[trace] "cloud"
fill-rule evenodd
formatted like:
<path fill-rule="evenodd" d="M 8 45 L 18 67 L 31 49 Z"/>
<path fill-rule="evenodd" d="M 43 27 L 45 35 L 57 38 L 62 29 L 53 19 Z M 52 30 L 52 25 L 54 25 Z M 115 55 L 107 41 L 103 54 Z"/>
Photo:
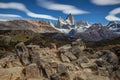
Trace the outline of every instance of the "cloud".
<path fill-rule="evenodd" d="M 39 2 L 37 2 L 39 6 L 40 6 L 47 9 L 52 10 L 61 11 L 65 14 L 69 14 L 70 13 L 76 15 L 81 14 L 85 14 L 90 12 L 86 11 L 76 8 L 75 6 L 63 4 L 59 4 L 52 1 L 44 0 L 36 0 Z"/>
<path fill-rule="evenodd" d="M 24 19 L 24 18 L 12 17 L 2 17 L 1 19 L 0 17 L 0 21 L 6 21 L 13 20 L 17 20 Z"/>
<path fill-rule="evenodd" d="M 120 7 L 118 8 L 117 8 L 109 12 L 109 15 L 105 17 L 108 21 L 120 21 L 120 18 L 115 15 L 120 14 Z"/>
<path fill-rule="evenodd" d="M 91 2 L 97 5 L 102 5 L 100 6 L 109 5 L 113 5 L 120 4 L 120 0 L 91 0 Z"/>
<path fill-rule="evenodd" d="M 17 19 L 23 19 L 22 16 L 14 14 L 0 14 L 0 21 L 5 21 Z"/>
<path fill-rule="evenodd" d="M 14 2 L 6 3 L 2 3 L 1 1 L 0 6 L 0 8 L 3 9 L 14 9 L 25 12 L 29 17 L 38 18 L 42 18 L 46 19 L 57 20 L 55 17 L 48 15 L 42 14 L 38 14 L 34 13 L 27 9 L 25 5 L 21 3 Z"/>
<path fill-rule="evenodd" d="M 56 20 L 58 19 L 49 15 L 39 14 L 38 14 L 30 12 L 28 12 L 27 15 L 31 17 L 38 18 L 42 18 L 54 20 Z"/>
<path fill-rule="evenodd" d="M 0 14 L 0 17 L 16 17 L 23 18 L 19 15 L 11 14 Z"/>

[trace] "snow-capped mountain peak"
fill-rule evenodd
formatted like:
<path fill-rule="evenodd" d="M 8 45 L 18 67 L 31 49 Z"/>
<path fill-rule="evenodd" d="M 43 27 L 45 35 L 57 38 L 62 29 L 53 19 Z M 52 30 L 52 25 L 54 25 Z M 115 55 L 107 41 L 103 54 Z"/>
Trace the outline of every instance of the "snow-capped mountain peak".
<path fill-rule="evenodd" d="M 83 32 L 88 29 L 91 25 L 86 21 L 83 21 L 75 22 L 74 17 L 72 14 L 69 14 L 66 18 L 65 20 L 60 17 L 58 19 L 57 25 L 54 27 L 58 28 L 56 29 L 62 32 L 62 33 L 66 32 L 64 33 L 68 33 L 72 30 L 75 29 L 77 33 Z"/>

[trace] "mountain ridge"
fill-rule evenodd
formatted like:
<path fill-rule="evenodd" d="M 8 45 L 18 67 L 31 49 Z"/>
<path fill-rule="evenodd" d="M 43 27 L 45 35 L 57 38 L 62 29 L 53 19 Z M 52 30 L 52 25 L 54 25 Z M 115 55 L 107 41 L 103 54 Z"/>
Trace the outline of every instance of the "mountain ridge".
<path fill-rule="evenodd" d="M 98 41 L 106 39 L 115 38 L 120 36 L 118 33 L 120 32 L 119 23 L 114 22 L 109 22 L 108 25 L 104 25 L 104 26 L 100 23 L 96 23 L 91 25 L 91 24 L 88 23 L 90 22 L 84 21 L 75 22 L 74 17 L 72 14 L 68 14 L 67 18 L 65 20 L 60 17 L 59 19 L 58 17 L 58 21 L 57 24 L 60 24 L 55 26 L 54 24 L 54 28 L 55 28 L 61 32 L 69 35 L 70 37 L 75 38 L 81 38 L 85 40 L 92 41 Z M 116 25 L 115 28 L 112 26 Z M 112 27 L 114 28 L 111 29 L 111 27 Z M 112 24 L 111 26 L 110 23 Z M 74 20 L 74 24 L 73 22 Z M 109 28 L 109 24 L 110 26 Z"/>
<path fill-rule="evenodd" d="M 59 17 L 58 20 L 57 24 L 56 25 L 51 22 L 47 22 L 43 20 L 38 21 L 32 20 L 14 20 L 10 21 L 0 22 L 0 29 L 3 30 L 30 30 L 36 33 L 62 33 L 67 35 L 68 37 L 73 38 L 81 38 L 87 41 L 98 41 L 106 39 L 115 38 L 120 36 L 120 23 L 118 22 L 109 22 L 108 25 L 104 25 L 104 27 L 102 24 L 98 23 L 93 24 L 89 24 L 89 22 L 85 21 L 75 21 L 74 16 L 71 14 L 70 14 L 66 17 L 65 21 L 63 18 Z"/>
<path fill-rule="evenodd" d="M 30 30 L 37 33 L 42 33 L 49 32 L 47 33 L 52 32 L 59 32 L 57 30 L 52 27 L 47 23 L 43 20 L 39 21 L 31 20 L 14 20 L 10 21 L 0 22 L 0 29 L 3 30 Z"/>

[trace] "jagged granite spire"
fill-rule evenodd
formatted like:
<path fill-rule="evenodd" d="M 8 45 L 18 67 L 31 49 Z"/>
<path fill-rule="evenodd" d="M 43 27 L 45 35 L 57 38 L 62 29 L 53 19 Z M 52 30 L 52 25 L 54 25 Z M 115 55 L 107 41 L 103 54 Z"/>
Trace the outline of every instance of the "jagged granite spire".
<path fill-rule="evenodd" d="M 73 15 L 71 13 L 67 16 L 66 20 L 69 20 L 72 25 L 76 24 L 75 23 Z"/>

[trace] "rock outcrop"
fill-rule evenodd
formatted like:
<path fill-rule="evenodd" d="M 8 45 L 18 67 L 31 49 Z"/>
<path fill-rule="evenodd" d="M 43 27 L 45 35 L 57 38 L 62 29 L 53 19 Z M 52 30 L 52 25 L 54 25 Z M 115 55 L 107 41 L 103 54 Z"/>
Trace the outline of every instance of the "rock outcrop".
<path fill-rule="evenodd" d="M 51 47 L 47 47 L 41 48 L 37 45 L 35 45 L 31 44 L 27 45 L 22 42 L 17 44 L 15 47 L 15 51 L 7 53 L 6 55 L 0 52 L 1 56 L 0 57 L 0 80 L 119 80 L 120 78 L 120 67 L 119 65 L 120 61 L 120 57 L 118 53 L 119 53 L 120 49 L 118 48 L 116 49 L 112 48 L 111 50 L 107 50 L 95 51 L 89 48 L 86 48 L 86 46 L 84 42 L 80 39 L 79 39 L 69 44 L 65 45 L 58 48 L 57 48 L 55 44 L 50 44 L 53 46 Z"/>

